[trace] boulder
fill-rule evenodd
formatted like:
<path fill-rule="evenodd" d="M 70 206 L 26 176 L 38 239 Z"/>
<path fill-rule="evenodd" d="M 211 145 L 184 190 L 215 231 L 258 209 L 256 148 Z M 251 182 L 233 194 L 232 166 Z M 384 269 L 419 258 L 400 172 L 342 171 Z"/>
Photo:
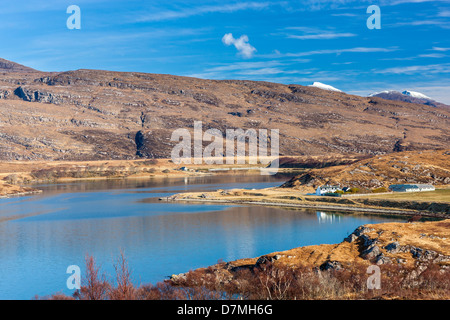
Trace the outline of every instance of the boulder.
<path fill-rule="evenodd" d="M 336 271 L 343 269 L 343 268 L 342 264 L 338 261 L 332 261 L 328 260 L 320 266 L 320 270 L 323 271 L 334 270 L 338 270 Z"/>

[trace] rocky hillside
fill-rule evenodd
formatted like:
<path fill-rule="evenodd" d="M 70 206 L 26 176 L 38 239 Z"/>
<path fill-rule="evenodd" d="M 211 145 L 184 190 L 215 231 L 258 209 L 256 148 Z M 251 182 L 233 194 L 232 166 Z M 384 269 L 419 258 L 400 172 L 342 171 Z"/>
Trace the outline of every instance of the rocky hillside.
<path fill-rule="evenodd" d="M 314 169 L 309 172 L 293 178 L 281 186 L 281 187 L 309 190 L 311 191 L 322 185 L 329 184 L 370 189 L 383 187 L 387 187 L 392 184 L 415 183 L 423 183 L 437 185 L 446 185 L 450 184 L 450 150 L 437 150 L 433 151 L 417 151 L 403 152 L 373 157 L 369 159 L 362 160 L 346 166 L 338 166 L 321 169 Z"/>
<path fill-rule="evenodd" d="M 171 133 L 178 128 L 193 129 L 193 120 L 202 120 L 204 129 L 215 128 L 224 132 L 228 128 L 280 129 L 280 154 L 285 155 L 361 154 L 376 155 L 405 150 L 418 150 L 450 147 L 450 111 L 425 105 L 386 100 L 376 97 L 361 97 L 309 87 L 262 82 L 244 81 L 214 81 L 168 75 L 137 73 L 127 73 L 93 70 L 81 70 L 56 73 L 43 73 L 9 62 L 4 62 L 0 75 L 0 160 L 88 160 L 150 158 L 169 158 L 174 142 L 170 141 Z"/>
<path fill-rule="evenodd" d="M 36 70 L 17 63 L 0 58 L 0 72 L 4 73 L 8 72 L 15 73 L 32 73 L 39 72 Z"/>

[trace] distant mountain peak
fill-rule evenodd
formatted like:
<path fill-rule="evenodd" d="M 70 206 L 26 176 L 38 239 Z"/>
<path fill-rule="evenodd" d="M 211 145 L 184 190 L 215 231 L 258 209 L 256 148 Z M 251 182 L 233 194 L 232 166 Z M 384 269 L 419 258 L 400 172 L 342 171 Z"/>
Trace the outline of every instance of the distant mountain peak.
<path fill-rule="evenodd" d="M 38 72 L 38 71 L 34 69 L 17 63 L 4 59 L 0 58 L 0 73 L 2 72 L 21 73 Z"/>
<path fill-rule="evenodd" d="M 413 91 L 408 91 L 406 90 L 401 93 L 404 95 L 405 95 L 420 99 L 435 100 L 421 93 Z"/>
<path fill-rule="evenodd" d="M 432 101 L 434 101 L 435 100 L 419 92 L 407 90 L 401 92 L 394 90 L 386 90 L 384 91 L 376 92 L 369 95 L 369 97 L 384 95 L 402 95 L 414 98 L 420 99 L 424 99 Z"/>
<path fill-rule="evenodd" d="M 412 103 L 428 105 L 434 107 L 442 107 L 446 109 L 450 108 L 449 106 L 442 103 L 438 102 L 422 93 L 414 91 L 406 90 L 402 92 L 397 91 L 393 90 L 385 90 L 387 91 L 376 92 L 369 95 L 369 97 L 377 97 L 389 100 L 402 101 Z"/>
<path fill-rule="evenodd" d="M 375 92 L 367 96 L 371 97 L 375 97 L 378 96 L 382 94 L 392 94 L 390 93 L 394 94 L 396 93 L 400 94 L 400 92 L 393 90 L 384 90 L 386 91 Z"/>
<path fill-rule="evenodd" d="M 342 92 L 342 91 L 332 86 L 325 84 L 324 84 L 320 82 L 315 82 L 311 85 L 308 86 L 312 87 L 316 87 L 325 90 L 338 92 Z"/>

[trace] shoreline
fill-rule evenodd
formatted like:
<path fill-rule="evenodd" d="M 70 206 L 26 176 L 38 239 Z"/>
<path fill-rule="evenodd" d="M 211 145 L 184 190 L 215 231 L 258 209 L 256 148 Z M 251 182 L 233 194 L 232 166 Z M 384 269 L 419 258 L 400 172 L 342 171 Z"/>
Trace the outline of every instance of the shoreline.
<path fill-rule="evenodd" d="M 2 187 L 6 186 L 12 187 L 13 190 L 8 193 L 8 189 L 4 190 L 3 191 L 7 193 L 0 194 L 0 199 L 2 199 L 19 196 L 23 196 L 42 193 L 42 190 L 34 189 L 37 186 L 44 184 L 55 184 L 75 182 L 92 181 L 125 180 L 142 180 L 165 179 L 193 177 L 225 176 L 235 175 L 238 170 L 239 175 L 248 175 L 255 176 L 260 175 L 260 170 L 253 169 L 253 170 L 235 168 L 217 171 L 201 168 L 203 169 L 191 169 L 188 171 L 181 171 L 178 169 L 173 169 L 168 173 L 159 173 L 147 175 L 145 174 L 135 174 L 119 176 L 107 176 L 83 177 L 79 178 L 71 177 L 63 177 L 52 179 L 32 180 L 25 184 L 12 184 L 4 183 L 0 178 L 0 192 L 2 191 Z M 279 173 L 290 173 L 295 174 L 299 171 L 291 168 L 280 169 L 279 168 Z M 19 174 L 18 172 L 0 173 L 0 177 L 10 174 Z M 23 191 L 21 190 L 33 189 L 28 191 Z"/>
<path fill-rule="evenodd" d="M 273 252 L 254 257 L 247 257 L 225 262 L 220 262 L 206 267 L 202 267 L 183 273 L 171 275 L 170 281 L 176 285 L 184 285 L 189 274 L 202 278 L 212 277 L 216 282 L 233 282 L 253 274 L 255 270 L 259 272 L 266 269 L 273 270 L 289 268 L 308 268 L 316 274 L 325 275 L 330 271 L 361 271 L 365 273 L 368 266 L 376 265 L 382 268 L 401 268 L 398 270 L 408 270 L 411 277 L 416 277 L 429 267 L 433 265 L 438 267 L 441 272 L 445 272 L 450 269 L 450 246 L 446 240 L 450 237 L 449 227 L 450 219 L 435 221 L 406 223 L 402 222 L 392 222 L 361 225 L 339 243 L 310 245 L 302 246 L 280 251 Z"/>
<path fill-rule="evenodd" d="M 420 215 L 424 217 L 435 218 L 440 218 L 445 219 L 449 217 L 444 214 L 429 213 L 421 211 L 409 210 L 396 210 L 392 209 L 372 208 L 367 208 L 355 206 L 342 206 L 320 205 L 297 204 L 281 203 L 257 201 L 229 201 L 225 200 L 203 199 L 176 199 L 174 200 L 167 200 L 169 201 L 202 202 L 223 203 L 232 205 L 233 204 L 260 205 L 264 206 L 277 207 L 299 208 L 312 209 L 322 210 L 329 211 L 343 211 L 363 213 L 377 213 L 391 215 L 400 215 L 411 216 Z M 165 200 L 164 198 L 160 198 L 161 202 Z"/>
<path fill-rule="evenodd" d="M 233 205 L 253 205 L 268 206 L 290 208 L 299 208 L 330 211 L 359 212 L 365 214 L 375 214 L 405 216 L 411 217 L 418 216 L 426 218 L 430 218 L 445 219 L 450 217 L 450 202 L 414 199 L 414 201 L 409 201 L 395 198 L 395 194 L 368 196 L 363 194 L 360 198 L 355 197 L 351 198 L 319 197 L 300 194 L 294 190 L 290 189 L 276 188 L 265 188 L 267 189 L 251 190 L 243 189 L 221 190 L 210 192 L 182 193 L 160 198 L 160 201 L 179 201 L 203 203 L 205 202 L 226 204 Z M 450 190 L 443 188 L 440 192 L 445 192 L 446 198 L 450 197 Z"/>
<path fill-rule="evenodd" d="M 29 196 L 43 193 L 43 191 L 38 189 L 36 189 L 32 191 L 27 191 L 23 192 L 6 194 L 4 195 L 0 195 L 0 199 L 9 199 L 19 197 Z"/>

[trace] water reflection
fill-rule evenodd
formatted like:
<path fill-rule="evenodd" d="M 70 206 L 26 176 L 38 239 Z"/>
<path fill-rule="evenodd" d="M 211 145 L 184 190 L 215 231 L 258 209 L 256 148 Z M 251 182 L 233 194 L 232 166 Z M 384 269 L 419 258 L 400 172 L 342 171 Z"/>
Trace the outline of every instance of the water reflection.
<path fill-rule="evenodd" d="M 320 211 L 318 211 L 316 212 L 317 218 L 319 223 L 329 223 L 331 224 L 336 223 L 340 223 L 341 221 L 341 215 L 340 215 L 333 213 L 328 213 Z"/>
<path fill-rule="evenodd" d="M 84 267 L 84 257 L 88 253 L 95 256 L 99 264 L 110 274 L 114 273 L 112 265 L 120 250 L 124 250 L 137 284 L 161 281 L 167 276 L 216 263 L 219 258 L 228 261 L 246 257 L 252 257 L 305 245 L 339 242 L 361 224 L 399 220 L 385 217 L 354 215 L 343 215 L 307 210 L 253 206 L 236 206 L 209 204 L 188 204 L 157 201 L 159 197 L 182 190 L 197 191 L 243 187 L 250 188 L 279 185 L 282 178 L 262 176 L 225 176 L 191 179 L 170 179 L 154 181 L 110 181 L 97 183 L 85 182 L 42 186 L 45 190 L 43 195 L 0 201 L 0 216 L 7 220 L 0 221 L 0 299 L 16 298 L 29 299 L 36 294 L 43 295 L 60 291 L 70 294 L 65 288 L 67 266 L 74 264 Z"/>

